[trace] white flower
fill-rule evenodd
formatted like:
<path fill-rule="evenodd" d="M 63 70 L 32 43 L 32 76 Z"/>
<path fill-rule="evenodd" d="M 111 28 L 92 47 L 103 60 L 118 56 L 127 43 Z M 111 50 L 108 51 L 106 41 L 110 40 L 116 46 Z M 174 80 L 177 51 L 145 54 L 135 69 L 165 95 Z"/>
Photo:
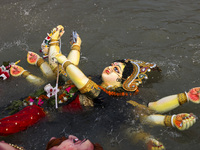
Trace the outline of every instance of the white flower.
<path fill-rule="evenodd" d="M 55 95 L 57 95 L 55 94 L 59 92 L 59 91 L 58 87 L 56 90 L 56 87 L 53 88 L 50 83 L 48 84 L 44 87 L 44 89 L 47 93 L 47 97 L 49 97 L 49 98 Z"/>

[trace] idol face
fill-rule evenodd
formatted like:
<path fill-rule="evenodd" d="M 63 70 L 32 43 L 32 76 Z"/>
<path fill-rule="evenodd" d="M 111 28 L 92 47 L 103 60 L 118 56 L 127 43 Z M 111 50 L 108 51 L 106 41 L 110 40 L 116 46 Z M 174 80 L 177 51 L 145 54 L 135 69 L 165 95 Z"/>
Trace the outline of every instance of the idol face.
<path fill-rule="evenodd" d="M 109 66 L 104 69 L 102 73 L 102 78 L 103 82 L 109 86 L 112 85 L 110 86 L 114 86 L 121 87 L 121 82 L 118 80 L 122 78 L 122 74 L 124 70 L 125 66 L 123 63 L 119 62 L 115 62 L 113 63 Z"/>
<path fill-rule="evenodd" d="M 94 145 L 88 140 L 86 139 L 80 140 L 75 136 L 71 135 L 67 138 L 69 139 L 64 140 L 59 146 L 55 146 L 49 149 L 52 150 L 92 150 L 94 149 Z M 54 137 L 50 139 L 50 141 L 57 138 Z"/>

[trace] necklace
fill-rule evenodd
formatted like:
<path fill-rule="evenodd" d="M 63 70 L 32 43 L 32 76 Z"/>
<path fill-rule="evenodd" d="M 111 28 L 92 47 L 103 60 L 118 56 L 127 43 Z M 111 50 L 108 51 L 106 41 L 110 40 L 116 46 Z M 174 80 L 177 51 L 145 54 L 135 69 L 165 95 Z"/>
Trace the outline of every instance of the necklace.
<path fill-rule="evenodd" d="M 22 147 L 20 147 L 17 145 L 9 143 L 9 145 L 17 149 L 18 150 L 26 150 Z"/>

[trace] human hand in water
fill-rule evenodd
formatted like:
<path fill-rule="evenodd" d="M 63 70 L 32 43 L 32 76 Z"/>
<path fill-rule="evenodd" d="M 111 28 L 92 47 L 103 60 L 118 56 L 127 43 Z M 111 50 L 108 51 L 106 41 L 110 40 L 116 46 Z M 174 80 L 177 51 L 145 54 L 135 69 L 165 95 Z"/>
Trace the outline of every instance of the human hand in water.
<path fill-rule="evenodd" d="M 172 118 L 173 122 L 172 123 L 173 126 L 180 130 L 186 130 L 193 125 L 196 121 L 196 117 L 195 115 L 191 113 L 192 114 L 184 113 L 180 113 L 182 114 L 173 115 Z"/>
<path fill-rule="evenodd" d="M 149 150 L 164 150 L 165 148 L 163 144 L 157 140 L 151 137 L 150 137 L 146 140 L 147 148 Z"/>
<path fill-rule="evenodd" d="M 199 105 L 200 101 L 200 87 L 194 87 L 196 88 L 192 88 L 187 94 L 188 98 L 191 102 L 198 103 Z"/>

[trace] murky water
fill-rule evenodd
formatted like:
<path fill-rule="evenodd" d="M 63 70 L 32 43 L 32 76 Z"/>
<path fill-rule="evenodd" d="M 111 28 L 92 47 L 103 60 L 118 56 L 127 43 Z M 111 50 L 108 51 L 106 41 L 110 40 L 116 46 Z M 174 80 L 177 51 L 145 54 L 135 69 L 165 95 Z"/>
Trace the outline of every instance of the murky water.
<path fill-rule="evenodd" d="M 200 85 L 199 69 L 200 67 L 200 16 L 199 1 L 197 0 L 135 0 L 130 1 L 116 0 L 115 1 L 109 0 L 104 1 L 96 0 L 89 1 L 87 0 L 58 0 L 5 0 L 7 1 L 0 0 L 0 17 L 0 65 L 5 61 L 14 61 L 21 60 L 20 65 L 34 74 L 38 76 L 43 77 L 39 70 L 34 66 L 30 66 L 26 61 L 26 50 L 33 51 L 39 53 L 40 45 L 48 32 L 54 27 L 61 24 L 65 27 L 65 33 L 62 39 L 62 51 L 65 55 L 70 51 L 69 38 L 71 31 L 75 29 L 80 35 L 82 39 L 82 56 L 80 66 L 84 73 L 96 75 L 101 73 L 102 69 L 114 60 L 126 58 L 130 58 L 157 63 L 163 71 L 160 79 L 156 78 L 142 87 L 138 96 L 132 99 L 139 98 L 145 101 L 153 101 L 167 95 L 183 92 L 193 87 Z M 50 137 L 72 134 L 82 137 L 83 135 L 95 142 L 101 143 L 106 150 L 120 150 L 145 149 L 142 144 L 134 145 L 122 132 L 123 128 L 129 126 L 125 123 L 131 117 L 123 118 L 127 114 L 126 109 L 126 105 L 116 105 L 105 110 L 97 109 L 81 114 L 65 114 L 56 113 L 52 114 L 51 120 L 44 120 L 27 130 L 11 136 L 0 139 L 9 142 L 22 145 L 28 150 L 39 150 L 44 149 L 47 142 Z M 180 132 L 176 130 L 163 128 L 150 128 L 146 127 L 150 133 L 163 142 L 167 149 L 181 150 L 186 150 L 190 149 L 197 150 L 200 146 L 199 142 L 200 136 L 199 119 L 194 126 L 186 131 Z M 28 95 L 38 88 L 27 84 L 24 78 L 11 78 L 6 81 L 0 81 L 0 107 L 4 106 L 8 104 L 12 101 Z M 192 104 L 190 103 L 168 113 L 167 114 L 186 112 L 192 112 L 199 117 L 199 105 Z M 115 117 L 116 113 L 120 117 Z"/>

